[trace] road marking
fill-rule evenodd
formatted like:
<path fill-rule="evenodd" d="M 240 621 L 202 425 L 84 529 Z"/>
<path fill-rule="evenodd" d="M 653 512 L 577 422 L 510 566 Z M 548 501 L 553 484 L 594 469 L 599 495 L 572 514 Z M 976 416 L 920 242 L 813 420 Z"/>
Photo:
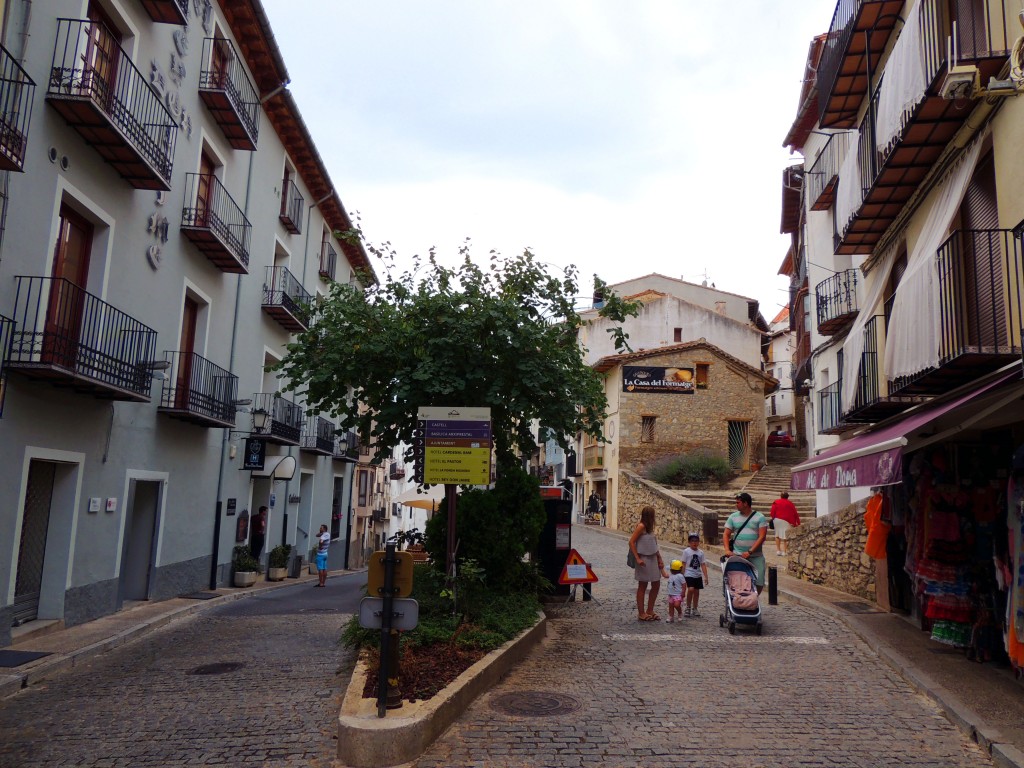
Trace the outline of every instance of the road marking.
<path fill-rule="evenodd" d="M 688 634 L 673 633 L 657 634 L 635 633 L 615 633 L 602 635 L 603 640 L 626 641 L 670 642 L 691 639 L 695 637 Z M 776 636 L 756 636 L 756 642 L 765 643 L 809 645 L 827 645 L 831 642 L 826 637 Z M 715 634 L 699 637 L 700 642 L 712 641 L 727 642 L 733 642 L 739 635 L 735 636 L 726 634 Z"/>

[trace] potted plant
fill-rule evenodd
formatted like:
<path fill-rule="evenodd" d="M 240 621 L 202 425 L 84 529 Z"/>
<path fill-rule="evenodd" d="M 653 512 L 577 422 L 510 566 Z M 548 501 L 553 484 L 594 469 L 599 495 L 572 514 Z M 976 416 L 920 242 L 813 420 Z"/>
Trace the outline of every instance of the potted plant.
<path fill-rule="evenodd" d="M 234 547 L 232 561 L 234 587 L 247 587 L 254 584 L 258 575 L 260 565 L 258 560 L 252 556 L 246 544 Z"/>
<path fill-rule="evenodd" d="M 270 581 L 283 581 L 287 574 L 288 563 L 292 547 L 288 544 L 281 544 L 270 550 L 268 557 L 268 564 L 267 579 Z"/>

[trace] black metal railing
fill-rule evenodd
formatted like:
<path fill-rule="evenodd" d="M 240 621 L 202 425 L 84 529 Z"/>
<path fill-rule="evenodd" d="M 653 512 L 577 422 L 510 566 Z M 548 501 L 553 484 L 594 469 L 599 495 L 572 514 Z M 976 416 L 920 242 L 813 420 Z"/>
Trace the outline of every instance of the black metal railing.
<path fill-rule="evenodd" d="M 387 522 L 388 519 L 387 510 L 379 507 L 372 510 L 372 518 L 374 522 L 378 522 L 382 523 Z"/>
<path fill-rule="evenodd" d="M 832 205 L 839 169 L 849 150 L 855 134 L 853 131 L 842 131 L 831 136 L 817 156 L 808 174 L 808 197 L 812 210 L 825 210 Z"/>
<path fill-rule="evenodd" d="M 858 310 L 856 288 L 857 283 L 856 270 L 850 269 L 838 272 L 817 285 L 815 289 L 818 327 L 820 333 L 827 335 L 833 333 L 837 324 L 841 325 L 842 320 L 856 314 Z"/>
<path fill-rule="evenodd" d="M 98 21 L 61 18 L 57 20 L 57 32 L 47 94 L 55 98 L 88 98 L 110 121 L 132 145 L 168 186 L 171 179 L 177 124 L 160 97 L 133 63 L 127 53 L 115 42 L 112 34 Z M 113 55 L 107 58 L 98 56 L 95 25 L 102 28 L 102 35 L 111 47 Z"/>
<path fill-rule="evenodd" d="M 199 90 L 221 91 L 226 95 L 243 128 L 255 144 L 258 138 L 260 105 L 258 93 L 250 80 L 232 43 L 227 38 L 204 38 L 202 59 L 204 68 L 200 74 Z"/>
<path fill-rule="evenodd" d="M 330 280 L 335 280 L 337 263 L 337 252 L 329 242 L 323 242 L 320 257 L 319 275 L 323 278 Z"/>
<path fill-rule="evenodd" d="M 1016 355 L 1021 350 L 1022 304 L 1024 300 L 1021 241 L 1010 230 L 992 229 L 988 230 L 956 230 L 940 247 L 937 253 L 940 302 L 940 365 L 964 354 Z"/>
<path fill-rule="evenodd" d="M 301 221 L 304 208 L 304 199 L 294 181 L 290 177 L 283 180 L 281 210 L 279 218 L 289 232 L 293 234 L 301 234 Z"/>
<path fill-rule="evenodd" d="M 0 314 L 0 417 L 3 412 L 4 397 L 6 388 L 5 384 L 6 380 L 6 365 L 10 352 L 15 324 L 13 320 Z"/>
<path fill-rule="evenodd" d="M 393 464 L 389 471 L 389 479 L 394 480 L 404 479 L 406 474 L 404 465 L 398 464 Z"/>
<path fill-rule="evenodd" d="M 23 169 L 33 102 L 35 83 L 6 48 L 0 45 L 0 169 L 19 171 Z"/>
<path fill-rule="evenodd" d="M 243 266 L 248 266 L 252 226 L 240 208 L 217 177 L 212 174 L 186 173 L 186 185 L 182 216 L 182 227 L 210 230 Z"/>
<path fill-rule="evenodd" d="M 17 325 L 12 337 L 9 364 L 13 367 L 30 367 L 59 369 L 109 387 L 128 391 L 148 400 L 151 385 L 157 332 L 64 278 L 16 276 L 17 283 L 14 320 Z"/>
<path fill-rule="evenodd" d="M 304 326 L 308 326 L 310 313 L 311 294 L 305 290 L 298 279 L 284 266 L 266 267 L 266 277 L 264 285 L 263 306 L 268 307 L 283 307 L 298 321 Z"/>
<path fill-rule="evenodd" d="M 882 369 L 881 358 L 884 353 L 885 325 L 886 321 L 883 315 L 875 315 L 865 324 L 863 344 L 857 389 L 851 413 L 879 402 L 889 394 L 888 385 L 882 382 Z"/>
<path fill-rule="evenodd" d="M 297 445 L 300 441 L 305 416 L 304 410 L 301 406 L 274 393 L 255 393 L 253 397 L 252 412 L 254 416 L 258 414 L 266 414 L 268 419 L 262 430 L 253 429 L 253 434 L 280 438 Z"/>
<path fill-rule="evenodd" d="M 302 434 L 301 447 L 307 449 L 314 450 L 329 454 L 334 453 L 335 439 L 335 425 L 326 418 L 319 416 L 309 416 L 306 420 L 304 429 Z"/>
<path fill-rule="evenodd" d="M 817 71 L 817 80 L 822 114 L 837 80 L 847 50 L 855 30 L 855 20 L 859 14 L 859 10 L 866 0 L 839 0 L 835 9 Z"/>
<path fill-rule="evenodd" d="M 825 387 L 819 391 L 819 433 L 825 433 L 830 432 L 843 424 L 841 395 L 842 385 L 842 378 Z"/>
<path fill-rule="evenodd" d="M 160 408 L 185 412 L 223 423 L 234 423 L 238 388 L 238 377 L 194 352 L 166 351 L 164 355 L 169 364 L 161 393 Z"/>
<path fill-rule="evenodd" d="M 333 457 L 340 460 L 357 461 L 359 453 L 359 440 L 358 433 L 352 431 L 347 432 L 340 432 L 336 434 L 333 448 L 334 452 Z"/>

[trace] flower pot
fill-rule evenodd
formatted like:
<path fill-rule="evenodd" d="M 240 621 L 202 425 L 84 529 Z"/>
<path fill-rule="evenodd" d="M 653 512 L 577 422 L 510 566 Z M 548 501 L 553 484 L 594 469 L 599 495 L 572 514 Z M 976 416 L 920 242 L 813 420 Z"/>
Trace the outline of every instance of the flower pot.
<path fill-rule="evenodd" d="M 234 587 L 250 587 L 255 583 L 259 572 L 251 571 L 252 572 L 247 571 L 245 572 L 234 572 Z"/>
<path fill-rule="evenodd" d="M 287 574 L 287 568 L 283 567 L 270 567 L 267 571 L 267 581 L 280 581 L 284 580 Z"/>

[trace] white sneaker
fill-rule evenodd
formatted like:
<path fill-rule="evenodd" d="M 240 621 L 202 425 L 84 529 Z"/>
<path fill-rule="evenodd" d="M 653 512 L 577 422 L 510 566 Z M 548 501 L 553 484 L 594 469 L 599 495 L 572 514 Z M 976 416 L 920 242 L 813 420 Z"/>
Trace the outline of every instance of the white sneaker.
<path fill-rule="evenodd" d="M 689 618 L 687 617 L 691 617 L 691 609 L 687 607 L 684 611 L 683 616 Z"/>
<path fill-rule="evenodd" d="M 690 612 L 690 616 L 694 618 L 697 618 L 701 616 L 700 612 L 696 609 L 694 609 Z"/>

